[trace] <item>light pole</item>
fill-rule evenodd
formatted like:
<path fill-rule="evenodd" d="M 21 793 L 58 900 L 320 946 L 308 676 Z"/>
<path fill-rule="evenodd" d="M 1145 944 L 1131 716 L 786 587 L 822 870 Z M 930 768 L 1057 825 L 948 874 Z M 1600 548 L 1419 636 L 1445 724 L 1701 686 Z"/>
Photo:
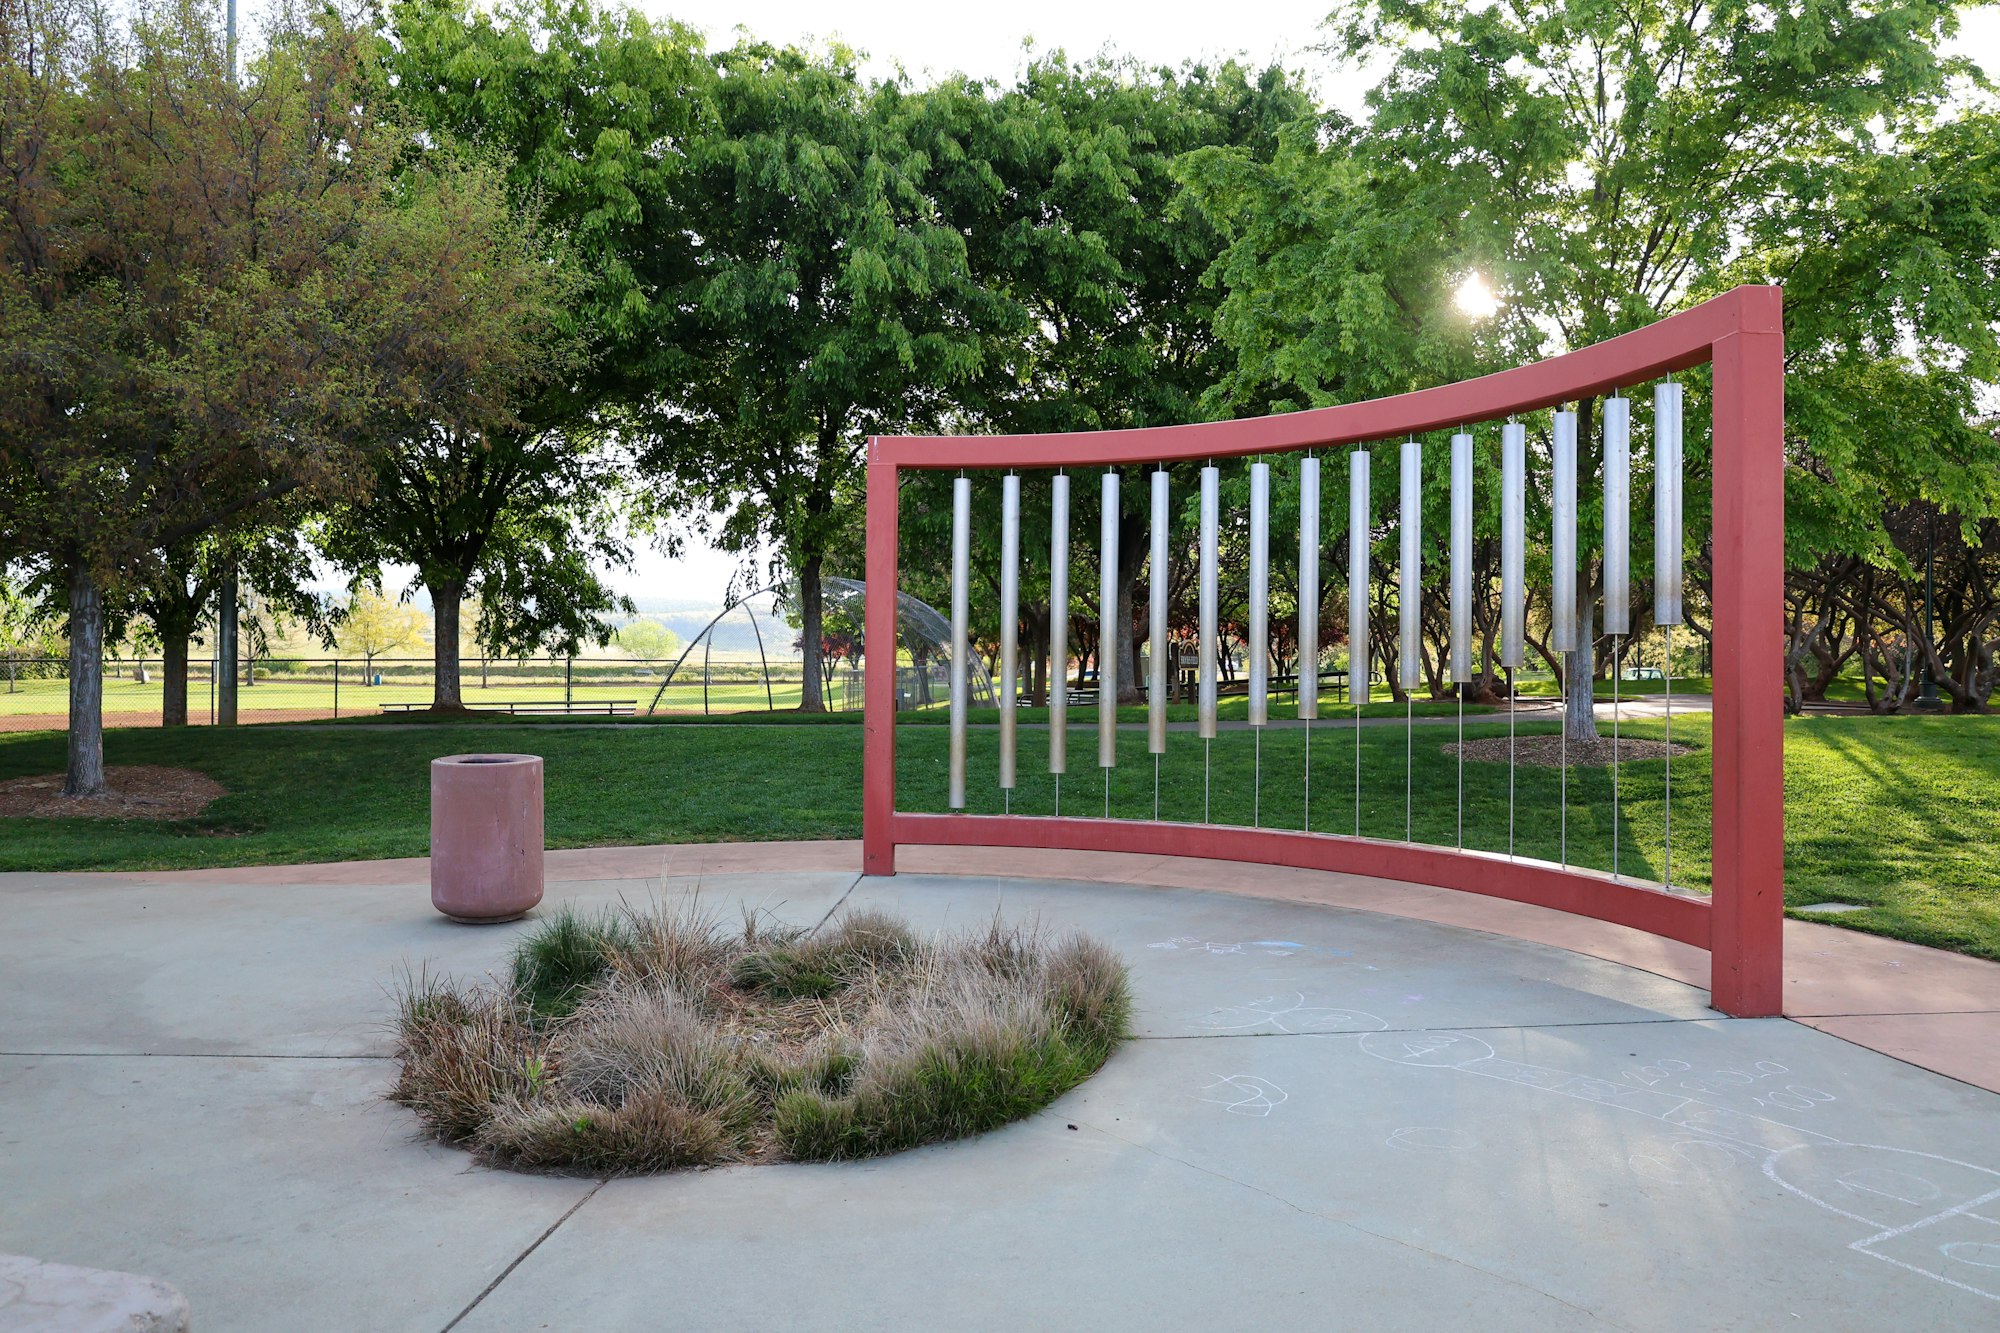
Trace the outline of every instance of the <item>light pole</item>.
<path fill-rule="evenodd" d="M 1926 562 L 1924 592 L 1924 614 L 1926 643 L 1921 666 L 1920 691 L 1914 705 L 1919 711 L 1940 712 L 1943 708 L 1931 664 L 1933 647 L 1936 642 L 1934 622 L 1934 599 L 1935 507 L 1931 506 L 1926 515 Z"/>

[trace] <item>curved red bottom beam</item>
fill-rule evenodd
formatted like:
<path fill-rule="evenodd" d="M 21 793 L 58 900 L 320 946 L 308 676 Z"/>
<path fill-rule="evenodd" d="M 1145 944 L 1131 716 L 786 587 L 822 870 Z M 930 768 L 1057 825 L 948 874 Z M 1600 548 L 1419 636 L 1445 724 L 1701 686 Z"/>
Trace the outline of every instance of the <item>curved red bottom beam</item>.
<path fill-rule="evenodd" d="M 1622 925 L 1709 950 L 1713 917 L 1707 900 L 1624 881 L 1596 872 L 1494 853 L 1299 831 L 1065 817 L 921 814 L 897 812 L 892 819 L 895 844 L 1008 847 L 1169 855 L 1330 871 L 1447 888 L 1536 905 Z"/>

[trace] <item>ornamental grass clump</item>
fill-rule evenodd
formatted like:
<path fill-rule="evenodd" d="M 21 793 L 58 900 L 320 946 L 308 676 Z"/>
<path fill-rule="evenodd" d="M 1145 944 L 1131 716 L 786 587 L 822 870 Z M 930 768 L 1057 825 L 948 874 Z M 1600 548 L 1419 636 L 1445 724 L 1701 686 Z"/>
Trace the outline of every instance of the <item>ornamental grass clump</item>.
<path fill-rule="evenodd" d="M 1131 1000 L 1125 966 L 1107 947 L 1083 937 L 1052 938 L 1038 927 L 1001 924 L 967 935 L 921 938 L 901 919 L 875 911 L 852 911 L 810 933 L 749 916 L 732 931 L 696 911 L 625 911 L 594 916 L 563 910 L 521 939 L 505 977 L 465 986 L 420 974 L 401 985 L 396 1020 L 400 1075 L 391 1097 L 416 1112 L 430 1133 L 498 1165 L 537 1171 L 630 1175 L 722 1163 L 854 1159 L 980 1133 L 1036 1112 L 1098 1070 L 1126 1034 Z"/>

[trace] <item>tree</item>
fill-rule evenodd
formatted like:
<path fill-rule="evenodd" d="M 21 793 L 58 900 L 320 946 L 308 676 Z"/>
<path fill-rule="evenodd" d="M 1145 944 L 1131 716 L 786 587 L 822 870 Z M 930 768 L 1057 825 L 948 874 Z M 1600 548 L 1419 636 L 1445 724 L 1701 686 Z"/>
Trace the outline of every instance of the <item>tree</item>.
<path fill-rule="evenodd" d="M 679 636 L 657 619 L 641 618 L 629 622 L 619 628 L 616 635 L 617 644 L 633 657 L 641 660 L 655 661 L 671 657 L 679 647 Z"/>
<path fill-rule="evenodd" d="M 375 589 L 358 588 L 352 594 L 342 613 L 336 632 L 337 643 L 344 652 L 363 655 L 365 666 L 365 684 L 373 686 L 375 658 L 422 643 L 430 623 L 416 608 L 402 601 L 388 599 Z"/>
<path fill-rule="evenodd" d="M 1907 494 L 1927 483 L 1878 438 L 1863 465 L 1827 487 L 1823 460 L 1861 458 L 1860 441 L 1829 407 L 1858 405 L 1858 364 L 1891 355 L 1931 402 L 1970 418 L 1971 385 L 1992 361 L 1992 173 L 1966 172 L 1939 153 L 1941 136 L 1964 150 L 1991 137 L 1953 107 L 1953 79 L 1968 72 L 1937 55 L 1955 20 L 1949 2 L 1875 10 L 1851 4 L 1680 3 L 1634 11 L 1548 2 L 1498 7 L 1457 1 L 1429 7 L 1356 0 L 1333 16 L 1334 49 L 1350 59 L 1388 48 L 1398 53 L 1359 127 L 1328 117 L 1291 133 L 1289 153 L 1268 173 L 1216 154 L 1192 170 L 1208 207 L 1231 224 L 1237 242 L 1214 274 L 1227 290 L 1220 327 L 1240 355 L 1230 403 L 1340 401 L 1444 380 L 1610 338 L 1743 280 L 1786 284 L 1795 554 L 1826 513 L 1865 514 L 1860 495 Z M 1584 647 L 1566 665 L 1571 733 L 1595 735 L 1590 708 L 1601 570 L 1588 540 L 1578 608 Z M 1477 322 L 1455 307 L 1462 281 L 1482 274 L 1501 298 L 1497 314 Z M 1944 450 L 1957 477 L 1978 470 L 1963 430 L 1925 441 L 1924 451 Z M 1687 462 L 1696 476 L 1706 461 L 1706 432 L 1691 414 Z M 1581 532 L 1602 531 L 1597 489 L 1582 485 Z M 1706 496 L 1691 486 L 1686 516 L 1697 542 L 1707 522 Z M 1582 439 L 1580 478 L 1598 472 L 1600 446 L 1593 429 Z M 1852 526 L 1837 540 L 1868 545 Z"/>
<path fill-rule="evenodd" d="M 491 309 L 545 354 L 493 375 L 485 402 L 447 408 L 385 458 L 378 501 L 347 516 L 335 545 L 350 564 L 393 559 L 415 564 L 438 612 L 434 709 L 460 707 L 457 610 L 469 593 L 479 601 L 478 642 L 499 649 L 574 652 L 585 640 L 610 641 L 609 613 L 632 608 L 603 584 L 596 569 L 630 560 L 614 515 L 628 465 L 623 451 L 661 388 L 685 377 L 680 341 L 668 334 L 677 309 L 669 298 L 692 274 L 692 241 L 672 189 L 684 173 L 683 145 L 704 115 L 703 68 L 692 32 L 636 13 L 559 0 L 529 0 L 489 14 L 459 0 L 405 0 L 394 7 L 396 96 L 415 118 L 434 131 L 492 154 L 503 163 L 515 208 L 538 218 L 549 242 L 543 253 L 518 253 L 481 271 L 507 274 Z"/>
<path fill-rule="evenodd" d="M 71 698 L 67 795 L 102 792 L 101 663 L 107 597 L 116 605 L 150 582 L 183 543 L 258 523 L 281 498 L 326 502 L 362 488 L 376 443 L 450 375 L 454 358 L 475 353 L 484 333 L 444 303 L 435 248 L 439 193 L 393 182 L 389 167 L 410 140 L 376 116 L 371 36 L 328 13 L 279 24 L 236 81 L 213 12 L 195 0 L 171 0 L 124 30 L 86 0 L 0 1 L 0 340 L 0 532 L 62 579 L 69 609 Z"/>

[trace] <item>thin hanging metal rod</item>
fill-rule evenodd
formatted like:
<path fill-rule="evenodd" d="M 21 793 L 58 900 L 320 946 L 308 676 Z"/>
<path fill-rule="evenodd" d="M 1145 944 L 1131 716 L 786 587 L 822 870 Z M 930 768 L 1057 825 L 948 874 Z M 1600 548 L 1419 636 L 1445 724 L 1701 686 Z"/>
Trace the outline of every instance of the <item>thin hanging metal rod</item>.
<path fill-rule="evenodd" d="M 1066 771 L 1066 743 L 1068 687 L 1069 576 L 1069 520 L 1070 478 L 1060 471 L 1052 480 L 1051 503 L 1050 637 L 1048 769 L 1056 778 L 1056 814 L 1060 811 L 1060 775 Z"/>
<path fill-rule="evenodd" d="M 1298 579 L 1299 597 L 1297 715 L 1305 724 L 1302 829 L 1310 832 L 1310 796 L 1312 723 L 1318 718 L 1319 632 L 1320 491 L 1320 461 L 1310 454 L 1300 462 L 1300 546 Z"/>
<path fill-rule="evenodd" d="M 1020 540 L 1020 476 L 1011 472 L 1003 478 L 1000 601 L 999 777 L 998 781 L 1003 793 L 1003 808 L 1010 812 L 1011 790 L 1017 785 L 1018 661 Z"/>
<path fill-rule="evenodd" d="M 1363 707 L 1369 692 L 1369 579 L 1371 532 L 1370 474 L 1371 454 L 1358 448 L 1350 453 L 1349 575 L 1349 688 L 1355 711 L 1355 790 L 1354 811 L 1355 837 L 1361 835 L 1362 774 L 1362 729 Z"/>
<path fill-rule="evenodd" d="M 1098 765 L 1108 770 L 1116 764 L 1117 716 L 1120 671 L 1119 652 L 1120 627 L 1118 609 L 1120 546 L 1121 477 L 1117 471 L 1104 472 L 1101 485 L 1100 580 L 1098 649 Z"/>
<path fill-rule="evenodd" d="M 949 680 L 949 752 L 948 803 L 951 809 L 962 810 L 966 804 L 966 775 L 969 637 L 968 633 L 971 481 L 962 475 L 954 479 L 953 490 L 950 675 Z"/>

